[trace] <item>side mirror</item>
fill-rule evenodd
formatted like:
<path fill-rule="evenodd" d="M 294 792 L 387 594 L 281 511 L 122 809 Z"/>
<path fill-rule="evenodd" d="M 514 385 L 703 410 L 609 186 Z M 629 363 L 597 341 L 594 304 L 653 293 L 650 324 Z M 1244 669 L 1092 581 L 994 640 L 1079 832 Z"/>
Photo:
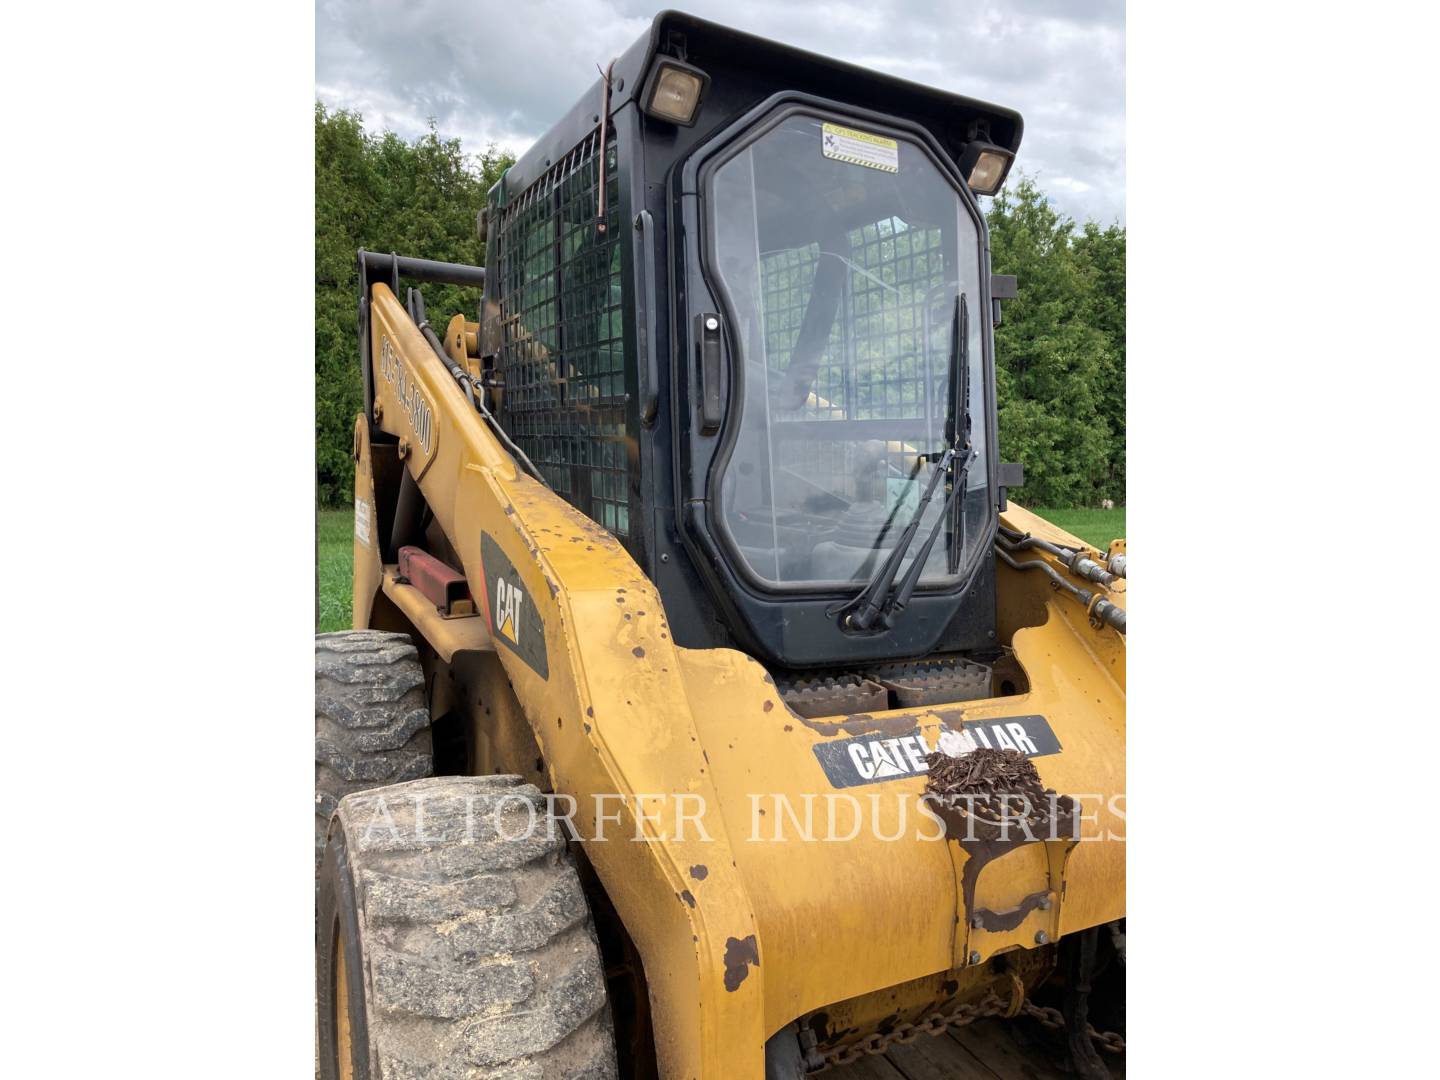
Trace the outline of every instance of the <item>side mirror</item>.
<path fill-rule="evenodd" d="M 1015 299 L 1018 295 L 1018 284 L 1016 275 L 1003 275 L 991 274 L 991 293 L 993 324 L 998 327 L 1001 323 L 1001 300 Z"/>
<path fill-rule="evenodd" d="M 999 508 L 1002 512 L 1008 508 L 1008 489 L 1024 486 L 1024 471 L 1022 463 L 1007 463 L 1001 462 L 998 467 L 998 500 Z"/>

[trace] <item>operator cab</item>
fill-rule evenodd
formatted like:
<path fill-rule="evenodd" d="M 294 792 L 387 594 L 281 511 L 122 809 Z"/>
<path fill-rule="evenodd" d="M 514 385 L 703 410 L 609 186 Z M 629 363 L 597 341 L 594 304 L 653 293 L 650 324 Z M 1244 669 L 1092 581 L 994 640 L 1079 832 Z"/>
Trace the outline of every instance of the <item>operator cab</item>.
<path fill-rule="evenodd" d="M 840 669 L 936 654 L 982 655 L 995 649 L 994 534 L 1004 495 L 996 459 L 991 286 L 987 229 L 974 195 L 998 191 L 1021 137 L 1018 114 L 778 45 L 684 15 L 666 12 L 565 119 L 509 171 L 490 194 L 484 352 L 504 390 L 497 403 L 501 422 L 558 492 L 618 536 L 661 591 L 679 645 L 736 645 L 777 669 Z"/>

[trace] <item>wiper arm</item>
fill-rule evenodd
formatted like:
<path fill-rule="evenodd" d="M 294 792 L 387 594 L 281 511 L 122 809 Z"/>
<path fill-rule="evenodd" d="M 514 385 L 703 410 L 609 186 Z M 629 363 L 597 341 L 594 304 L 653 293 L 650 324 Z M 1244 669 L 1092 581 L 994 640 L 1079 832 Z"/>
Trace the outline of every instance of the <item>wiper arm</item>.
<path fill-rule="evenodd" d="M 895 615 L 906 607 L 924 569 L 942 524 L 949 520 L 954 506 L 962 497 L 968 481 L 968 468 L 976 455 L 971 443 L 971 420 L 969 404 L 968 302 L 962 292 L 956 298 L 950 352 L 950 402 L 945 434 L 950 446 L 941 457 L 916 510 L 890 555 L 878 569 L 863 592 L 849 604 L 853 609 L 845 618 L 846 627 L 855 631 L 868 631 L 879 619 L 888 629 Z M 954 470 L 954 480 L 931 532 L 892 597 L 890 593 L 896 576 L 941 478 L 945 476 L 958 457 L 959 461 Z M 963 543 L 963 536 L 957 534 L 951 555 L 952 573 Z"/>
<path fill-rule="evenodd" d="M 901 564 L 913 541 L 919 525 L 941 479 L 945 476 L 956 453 L 953 447 L 946 450 L 938 462 L 915 511 L 889 556 L 877 570 L 863 592 L 852 601 L 854 608 L 845 618 L 845 624 L 850 630 L 865 631 L 871 628 L 880 614 Z M 934 540 L 933 532 L 925 547 L 927 553 Z"/>
<path fill-rule="evenodd" d="M 925 543 L 915 558 L 890 603 L 884 612 L 884 619 L 888 627 L 895 615 L 906 607 L 928 560 L 931 550 L 944 522 L 949 520 L 952 508 L 967 486 L 968 468 L 976 452 L 968 446 L 961 453 L 964 458 L 955 471 L 955 478 L 941 511 Z M 963 547 L 963 533 L 956 537 L 953 552 L 959 552 Z"/>

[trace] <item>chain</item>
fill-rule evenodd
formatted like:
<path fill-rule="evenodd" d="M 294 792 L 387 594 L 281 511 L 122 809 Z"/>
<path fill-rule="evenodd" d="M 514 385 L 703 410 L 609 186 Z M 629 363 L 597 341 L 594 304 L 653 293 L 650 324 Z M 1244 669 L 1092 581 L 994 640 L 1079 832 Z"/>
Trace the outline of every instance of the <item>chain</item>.
<path fill-rule="evenodd" d="M 887 1034 L 875 1033 L 858 1042 L 822 1055 L 823 1064 L 816 1072 L 847 1064 L 867 1055 L 882 1055 L 893 1044 L 906 1044 L 912 1042 L 922 1034 L 941 1035 L 950 1027 L 965 1025 L 986 1017 L 1000 1015 L 1007 1011 L 1007 1005 L 991 993 L 977 1003 L 961 1005 L 950 1013 L 937 1013 L 917 1023 L 903 1023 Z"/>
<path fill-rule="evenodd" d="M 1046 1027 L 1057 1030 L 1063 1030 L 1065 1026 L 1063 1014 L 1057 1009 L 1039 1006 L 1027 1001 L 1022 1007 L 1022 1012 L 1038 1021 Z M 1125 1051 L 1125 1041 L 1123 1036 L 1116 1032 L 1100 1032 L 1091 1025 L 1087 1025 L 1087 1030 L 1091 1039 L 1107 1052 L 1119 1054 Z"/>
<path fill-rule="evenodd" d="M 1010 1006 L 991 993 L 977 1003 L 961 1005 L 950 1013 L 938 1013 L 914 1024 L 905 1022 L 886 1034 L 875 1033 L 858 1042 L 821 1055 L 822 1064 L 808 1075 L 815 1075 L 831 1068 L 845 1065 L 865 1056 L 884 1054 L 892 1044 L 909 1044 L 923 1034 L 942 1035 L 951 1027 L 965 1026 L 983 1018 L 1006 1015 Z M 1059 1010 L 1035 1005 L 1026 1000 L 1021 1007 L 1021 1012 L 1035 1019 L 1048 1028 L 1063 1030 L 1065 1025 L 1063 1015 Z M 1089 1025 L 1088 1034 L 1104 1051 L 1117 1054 L 1125 1052 L 1125 1038 L 1117 1032 L 1101 1032 Z"/>

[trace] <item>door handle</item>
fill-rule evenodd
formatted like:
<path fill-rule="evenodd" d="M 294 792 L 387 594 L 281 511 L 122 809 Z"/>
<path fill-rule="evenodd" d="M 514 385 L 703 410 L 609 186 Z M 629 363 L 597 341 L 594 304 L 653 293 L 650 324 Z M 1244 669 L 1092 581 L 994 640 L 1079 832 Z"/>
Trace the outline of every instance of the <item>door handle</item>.
<path fill-rule="evenodd" d="M 710 435 L 717 432 L 723 419 L 723 403 L 721 397 L 722 330 L 721 317 L 715 313 L 701 313 L 695 317 L 695 331 L 700 387 L 700 421 L 702 434 Z"/>
<path fill-rule="evenodd" d="M 641 390 L 640 417 L 646 427 L 653 426 L 658 415 L 659 393 L 656 292 L 656 279 L 653 218 L 648 210 L 641 210 L 634 220 L 634 228 L 640 235 L 641 273 L 641 293 L 637 323 L 640 352 L 645 358 L 645 383 Z"/>

